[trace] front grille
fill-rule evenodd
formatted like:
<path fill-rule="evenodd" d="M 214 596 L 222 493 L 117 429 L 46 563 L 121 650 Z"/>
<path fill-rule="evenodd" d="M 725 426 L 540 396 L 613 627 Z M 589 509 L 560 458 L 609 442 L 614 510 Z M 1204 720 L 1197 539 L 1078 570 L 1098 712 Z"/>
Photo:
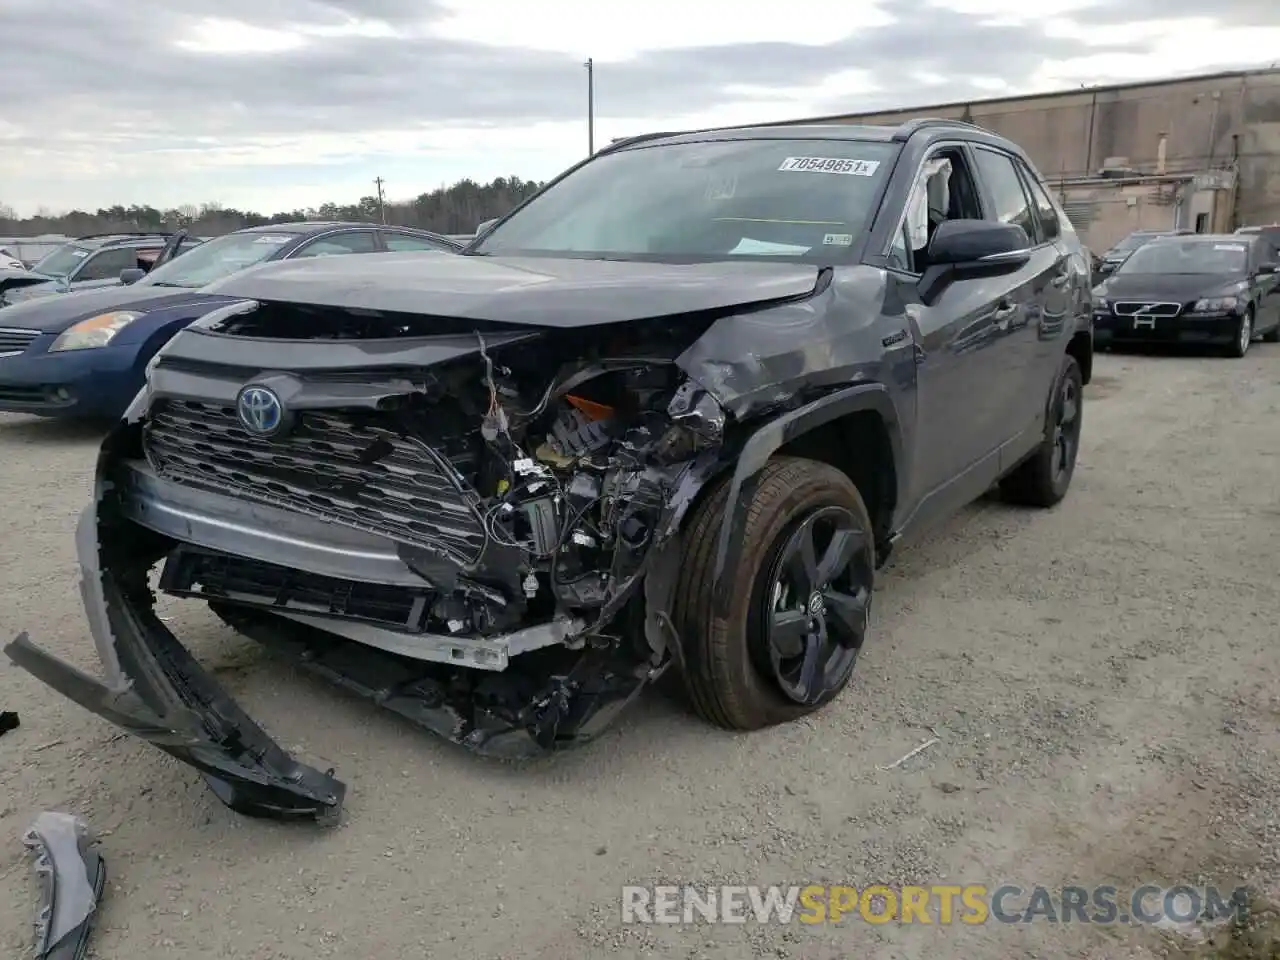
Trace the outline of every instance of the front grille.
<path fill-rule="evenodd" d="M 316 614 L 364 622 L 413 633 L 425 632 L 432 596 L 429 591 L 337 579 L 207 550 L 184 547 L 169 555 L 159 583 L 162 590 L 176 596 L 224 600 L 281 611 Z"/>
<path fill-rule="evenodd" d="M 450 458 L 379 424 L 335 412 L 303 413 L 289 435 L 263 440 L 245 432 L 232 408 L 202 402 L 161 400 L 152 408 L 144 434 L 145 451 L 151 464 L 163 477 L 195 487 L 276 506 L 446 554 L 468 566 L 478 560 L 486 539 L 476 493 L 459 470 L 471 457 L 460 450 Z"/>
<path fill-rule="evenodd" d="M 21 353 L 32 343 L 39 334 L 39 331 L 11 328 L 0 328 L 0 355 Z"/>
<path fill-rule="evenodd" d="M 1139 316 L 1148 317 L 1175 317 L 1179 315 L 1182 309 L 1182 304 L 1174 302 L 1128 301 L 1118 301 L 1113 304 L 1116 315 L 1127 317 Z"/>

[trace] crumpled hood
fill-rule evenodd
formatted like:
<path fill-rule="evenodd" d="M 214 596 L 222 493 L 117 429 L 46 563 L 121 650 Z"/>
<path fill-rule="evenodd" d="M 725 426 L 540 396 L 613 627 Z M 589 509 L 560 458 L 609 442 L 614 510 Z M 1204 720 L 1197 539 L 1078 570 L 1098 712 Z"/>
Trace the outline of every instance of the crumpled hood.
<path fill-rule="evenodd" d="M 223 298 L 209 296 L 198 290 L 123 285 L 84 291 L 77 291 L 54 297 L 44 297 L 0 308 L 0 326 L 38 330 L 48 333 L 59 333 L 75 323 L 104 312 L 116 310 L 135 310 L 147 312 L 177 307 L 212 307 L 226 302 Z"/>
<path fill-rule="evenodd" d="M 54 290 L 58 287 L 55 278 L 23 268 L 0 267 L 0 298 L 8 291 L 39 286 L 47 286 Z"/>
<path fill-rule="evenodd" d="M 414 252 L 284 261 L 260 265 L 204 288 L 224 297 L 379 311 L 424 313 L 470 320 L 569 328 L 737 307 L 752 303 L 801 297 L 813 291 L 820 269 L 812 265 L 752 261 L 684 264 L 548 258 L 487 257 Z"/>
<path fill-rule="evenodd" d="M 1204 298 L 1232 295 L 1237 292 L 1243 280 L 1234 280 L 1211 274 L 1120 274 L 1108 278 L 1101 286 L 1099 294 L 1112 300 L 1131 300 L 1184 302 Z"/>

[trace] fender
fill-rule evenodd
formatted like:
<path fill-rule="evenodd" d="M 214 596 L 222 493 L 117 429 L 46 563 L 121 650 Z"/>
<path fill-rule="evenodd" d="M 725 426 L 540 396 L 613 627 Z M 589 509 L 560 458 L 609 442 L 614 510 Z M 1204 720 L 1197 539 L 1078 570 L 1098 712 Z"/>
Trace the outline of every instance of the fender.
<path fill-rule="evenodd" d="M 896 408 L 886 386 L 880 383 L 864 383 L 835 391 L 763 424 L 751 435 L 742 448 L 730 482 L 726 513 L 721 522 L 714 574 L 715 603 L 722 616 L 734 592 L 735 585 L 727 581 L 726 572 L 736 568 L 748 509 L 756 491 L 758 475 L 777 450 L 792 440 L 818 427 L 849 414 L 869 410 L 876 412 L 886 423 L 895 464 L 902 464 L 901 431 Z"/>

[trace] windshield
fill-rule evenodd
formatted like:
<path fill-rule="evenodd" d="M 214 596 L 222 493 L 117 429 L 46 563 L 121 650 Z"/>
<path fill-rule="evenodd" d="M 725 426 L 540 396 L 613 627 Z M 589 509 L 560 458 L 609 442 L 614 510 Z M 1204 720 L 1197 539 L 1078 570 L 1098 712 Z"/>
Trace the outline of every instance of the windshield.
<path fill-rule="evenodd" d="M 192 248 L 152 271 L 139 281 L 137 285 L 168 286 L 190 288 L 202 287 L 269 258 L 294 239 L 291 234 L 239 233 L 215 238 Z"/>
<path fill-rule="evenodd" d="M 1189 274 L 1244 275 L 1248 267 L 1248 245 L 1243 242 L 1209 242 L 1197 240 L 1188 242 L 1162 242 L 1145 245 L 1131 256 L 1116 273 L 1128 274 Z"/>
<path fill-rule="evenodd" d="M 51 252 L 35 264 L 31 271 L 50 276 L 64 278 L 68 276 L 92 253 L 91 249 L 73 244 L 66 244 Z"/>
<path fill-rule="evenodd" d="M 861 141 L 740 140 L 673 144 L 634 148 L 600 156 L 561 180 L 486 235 L 471 253 L 478 255 L 558 256 L 628 260 L 699 261 L 759 257 L 830 262 L 854 244 L 868 226 L 878 188 L 889 171 L 896 145 Z"/>

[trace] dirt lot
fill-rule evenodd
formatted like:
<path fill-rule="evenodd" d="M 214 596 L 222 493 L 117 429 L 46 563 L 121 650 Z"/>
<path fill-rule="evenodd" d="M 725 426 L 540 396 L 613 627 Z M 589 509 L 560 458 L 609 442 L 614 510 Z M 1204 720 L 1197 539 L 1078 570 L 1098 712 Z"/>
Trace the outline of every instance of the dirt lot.
<path fill-rule="evenodd" d="M 1250 881 L 1273 894 L 1280 875 L 1280 677 L 1276 654 L 1280 605 L 1280 346 L 1256 345 L 1246 360 L 1106 355 L 1086 396 L 1085 440 L 1071 496 L 1053 513 L 1026 512 L 984 500 L 899 557 L 880 581 L 876 630 L 851 688 L 835 706 L 806 722 L 750 736 L 733 736 L 700 725 L 673 699 L 653 694 L 600 743 L 546 762 L 516 768 L 478 761 L 401 721 L 268 660 L 194 604 L 174 604 L 172 624 L 258 720 L 310 763 L 330 762 L 351 787 L 343 824 L 329 832 L 247 820 L 222 809 L 195 774 L 56 697 L 16 670 L 0 667 L 0 709 L 18 710 L 23 726 L 0 740 L 0 953 L 18 957 L 29 942 L 35 879 L 16 837 L 41 808 L 71 809 L 99 830 L 111 877 L 92 950 L 100 958 L 227 957 L 721 958 L 966 957 L 1147 957 L 1172 948 L 1164 933 L 1094 925 L 872 926 L 854 918 L 835 926 L 624 927 L 619 921 L 619 888 L 626 883 L 921 883 L 1116 884 Z M 87 494 L 96 438 L 85 429 L 0 417 L 0 505 L 6 533 L 0 559 L 0 635 L 23 629 L 64 656 L 92 664 L 77 592 L 71 530 Z M 932 734 L 941 740 L 895 769 L 881 770 Z"/>

